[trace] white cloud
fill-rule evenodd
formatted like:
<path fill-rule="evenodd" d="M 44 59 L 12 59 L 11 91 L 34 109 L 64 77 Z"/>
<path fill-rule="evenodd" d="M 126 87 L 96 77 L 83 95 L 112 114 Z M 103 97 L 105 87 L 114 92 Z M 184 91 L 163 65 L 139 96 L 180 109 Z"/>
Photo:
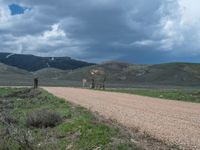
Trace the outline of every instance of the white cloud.
<path fill-rule="evenodd" d="M 144 40 L 140 41 L 137 41 L 132 44 L 134 45 L 147 46 L 155 44 L 155 41 L 149 40 Z"/>
<path fill-rule="evenodd" d="M 182 11 L 181 14 L 182 12 L 182 24 L 187 25 L 196 24 L 194 23 L 199 23 L 200 19 L 200 1 L 198 0 L 179 0 L 179 3 L 181 7 Z"/>
<path fill-rule="evenodd" d="M 55 24 L 51 26 L 52 30 L 48 31 L 45 31 L 42 36 L 41 38 L 45 40 L 53 39 L 57 39 L 64 38 L 66 37 L 66 33 L 61 29 L 60 30 L 60 25 L 59 24 Z"/>
<path fill-rule="evenodd" d="M 59 24 L 54 24 L 51 26 L 51 30 L 47 30 L 42 33 L 38 35 L 34 35 L 18 36 L 16 37 L 12 35 L 8 35 L 3 38 L 6 38 L 1 40 L 4 42 L 4 47 L 2 50 L 6 51 L 7 47 L 13 52 L 18 53 L 33 53 L 37 55 L 48 56 L 49 56 L 49 52 L 55 56 L 60 56 L 64 54 L 67 55 L 74 55 L 74 53 L 78 56 L 84 48 L 84 42 L 79 41 L 72 39 L 69 38 L 65 32 L 61 29 Z"/>
<path fill-rule="evenodd" d="M 4 4 L 0 3 L 1 7 L 0 8 L 0 24 L 1 24 L 5 22 L 9 19 L 10 16 L 10 12 L 9 11 Z"/>
<path fill-rule="evenodd" d="M 200 21 L 200 2 L 196 0 L 189 0 L 191 1 L 185 0 L 179 0 L 178 2 L 178 6 L 173 9 L 171 9 L 171 12 L 167 15 L 162 18 L 160 22 L 161 29 L 162 30 L 158 32 L 164 37 L 161 41 L 161 49 L 168 50 L 172 51 L 172 53 L 181 55 L 184 53 L 189 53 L 187 54 L 195 53 L 199 55 L 200 53 L 200 45 L 198 44 L 200 41 L 200 25 L 199 27 Z"/>

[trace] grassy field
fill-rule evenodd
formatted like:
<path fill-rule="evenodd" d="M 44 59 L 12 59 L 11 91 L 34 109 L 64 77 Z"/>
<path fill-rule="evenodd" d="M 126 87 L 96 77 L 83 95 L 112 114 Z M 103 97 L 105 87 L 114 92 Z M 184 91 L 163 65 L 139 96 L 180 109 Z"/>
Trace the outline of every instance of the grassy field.
<path fill-rule="evenodd" d="M 200 103 L 200 90 L 194 89 L 143 89 L 125 88 L 109 88 L 111 89 L 106 89 L 106 91 L 117 92 L 133 94 L 144 96 L 146 96 L 160 98 L 174 100 L 190 102 Z"/>
<path fill-rule="evenodd" d="M 88 150 L 93 149 L 98 150 L 102 149 L 109 150 L 111 149 L 116 150 L 128 150 L 143 149 L 135 145 L 130 139 L 130 135 L 122 130 L 122 129 L 109 123 L 102 118 L 81 107 L 75 106 L 64 101 L 42 90 L 24 89 L 0 88 L 0 150 L 19 150 L 17 149 L 26 150 L 45 150 L 80 150 Z"/>

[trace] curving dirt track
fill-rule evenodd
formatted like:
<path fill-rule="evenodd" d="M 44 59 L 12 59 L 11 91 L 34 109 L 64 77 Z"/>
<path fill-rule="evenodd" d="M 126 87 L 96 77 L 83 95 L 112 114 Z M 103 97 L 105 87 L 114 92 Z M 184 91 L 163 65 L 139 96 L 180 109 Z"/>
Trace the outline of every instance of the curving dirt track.
<path fill-rule="evenodd" d="M 175 144 L 179 145 L 182 149 L 200 149 L 200 104 L 190 103 L 160 99 L 134 95 L 110 92 L 106 92 L 96 91 L 84 89 L 71 88 L 55 87 L 44 87 L 44 89 L 58 97 L 63 98 L 70 102 L 80 105 L 100 114 L 107 118 L 111 118 L 116 120 L 124 125 L 128 127 L 134 128 L 138 128 L 140 131 L 149 133 L 152 136 L 156 138 L 164 141 L 169 144 Z"/>

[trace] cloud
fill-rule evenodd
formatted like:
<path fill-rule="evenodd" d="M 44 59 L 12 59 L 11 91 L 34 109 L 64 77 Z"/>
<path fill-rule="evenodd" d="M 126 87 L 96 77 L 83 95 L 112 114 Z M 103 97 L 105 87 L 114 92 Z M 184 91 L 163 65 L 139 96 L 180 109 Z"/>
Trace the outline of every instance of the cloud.
<path fill-rule="evenodd" d="M 200 56 L 200 44 L 200 30 L 199 26 L 200 20 L 200 15 L 199 2 L 196 0 L 187 1 L 189 0 L 127 0 L 123 1 L 117 0 L 83 0 L 79 2 L 75 2 L 72 0 L 62 0 L 58 1 L 50 0 L 36 0 L 32 1 L 22 0 L 12 0 L 8 1 L 4 0 L 0 2 L 0 51 L 7 52 L 27 53 L 45 56 L 69 56 L 85 60 L 99 62 L 114 59 L 140 63 L 157 63 L 167 61 L 196 61 L 196 57 Z M 31 8 L 18 15 L 13 15 L 9 8 L 12 3 L 24 8 Z"/>
<path fill-rule="evenodd" d="M 61 29 L 59 24 L 53 24 L 50 29 L 51 30 L 47 30 L 42 33 L 37 35 L 33 35 L 19 36 L 16 37 L 11 34 L 9 35 L 3 36 L 0 38 L 3 42 L 4 44 L 2 49 L 5 53 L 7 49 L 8 46 L 12 52 L 17 53 L 32 53 L 38 55 L 46 56 L 46 53 L 49 53 L 50 50 L 52 56 L 62 56 L 63 54 L 63 47 L 68 49 L 66 54 L 71 55 L 74 53 L 81 55 L 82 54 L 78 54 L 84 49 L 84 42 L 75 40 L 69 38 L 65 32 Z"/>
<path fill-rule="evenodd" d="M 42 36 L 41 38 L 45 40 L 56 39 L 61 39 L 66 37 L 66 33 L 61 29 L 60 30 L 60 25 L 59 24 L 55 24 L 50 27 L 53 28 L 49 31 L 45 31 Z"/>

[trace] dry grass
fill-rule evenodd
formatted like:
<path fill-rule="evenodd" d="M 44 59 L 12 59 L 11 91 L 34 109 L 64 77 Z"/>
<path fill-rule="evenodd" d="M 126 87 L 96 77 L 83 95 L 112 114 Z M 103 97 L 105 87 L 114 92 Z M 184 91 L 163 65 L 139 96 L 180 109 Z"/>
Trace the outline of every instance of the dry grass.
<path fill-rule="evenodd" d="M 40 128 L 54 127 L 60 123 L 62 122 L 62 117 L 57 113 L 53 111 L 46 109 L 40 109 L 42 110 L 37 110 L 32 112 L 27 115 L 26 122 L 28 126 L 30 126 Z"/>

